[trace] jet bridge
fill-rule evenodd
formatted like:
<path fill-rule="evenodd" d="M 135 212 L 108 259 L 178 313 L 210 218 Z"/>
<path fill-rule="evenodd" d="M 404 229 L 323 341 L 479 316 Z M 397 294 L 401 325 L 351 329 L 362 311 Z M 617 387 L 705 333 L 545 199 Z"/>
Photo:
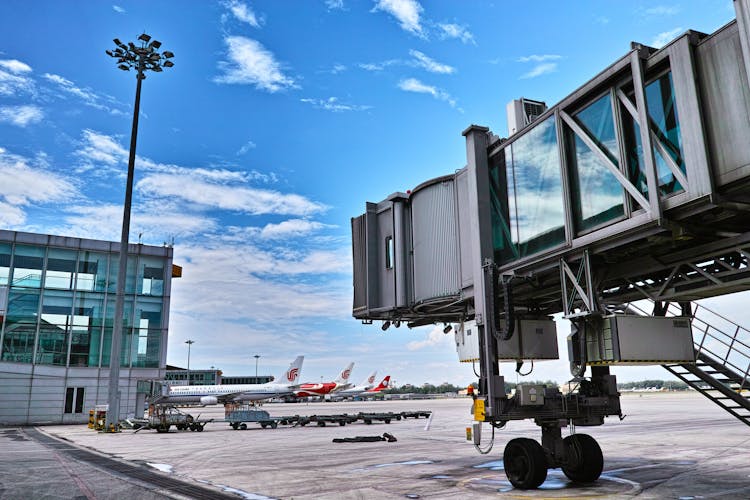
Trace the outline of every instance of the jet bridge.
<path fill-rule="evenodd" d="M 750 338 L 738 327 L 722 360 L 694 345 L 694 300 L 750 289 L 750 0 L 735 0 L 737 18 L 711 35 L 689 31 L 659 50 L 635 43 L 627 54 L 509 138 L 499 138 L 484 127 L 473 125 L 465 130 L 467 165 L 455 173 L 429 180 L 408 193 L 395 193 L 380 203 L 367 203 L 365 214 L 352 219 L 354 275 L 353 317 L 369 322 L 380 319 L 384 330 L 391 326 L 473 322 L 478 339 L 479 391 L 475 404 L 475 418 L 499 428 L 510 420 L 532 418 L 542 429 L 542 445 L 528 438 L 509 441 L 504 454 L 506 472 L 515 487 L 534 488 L 543 482 L 548 467 L 561 467 L 571 480 L 584 482 L 596 480 L 602 469 L 602 451 L 590 436 L 576 433 L 562 440 L 561 426 L 602 425 L 605 416 L 621 416 L 618 388 L 608 366 L 620 364 L 659 364 L 688 367 L 690 374 L 718 362 L 741 389 L 750 387 Z M 575 390 L 566 394 L 544 387 L 521 387 L 513 397 L 507 396 L 497 363 L 510 359 L 520 365 L 550 351 L 549 346 L 522 347 L 524 336 L 544 329 L 555 312 L 572 322 L 568 346 Z M 629 303 L 643 298 L 653 301 L 653 310 L 644 316 Z M 742 395 L 736 402 L 750 412 L 750 402 Z"/>

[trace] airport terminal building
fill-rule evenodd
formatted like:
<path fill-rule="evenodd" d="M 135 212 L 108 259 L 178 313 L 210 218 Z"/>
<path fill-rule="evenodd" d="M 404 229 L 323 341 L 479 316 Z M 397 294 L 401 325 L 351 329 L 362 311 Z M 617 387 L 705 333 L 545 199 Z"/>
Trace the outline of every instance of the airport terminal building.
<path fill-rule="evenodd" d="M 88 421 L 88 410 L 99 404 L 107 404 L 111 342 L 119 261 L 120 243 L 0 230 L 0 424 L 82 423 Z M 131 415 L 143 407 L 145 396 L 139 389 L 139 380 L 163 379 L 165 375 L 171 280 L 181 270 L 172 264 L 173 248 L 131 244 L 129 250 L 124 309 L 120 380 L 122 416 Z"/>

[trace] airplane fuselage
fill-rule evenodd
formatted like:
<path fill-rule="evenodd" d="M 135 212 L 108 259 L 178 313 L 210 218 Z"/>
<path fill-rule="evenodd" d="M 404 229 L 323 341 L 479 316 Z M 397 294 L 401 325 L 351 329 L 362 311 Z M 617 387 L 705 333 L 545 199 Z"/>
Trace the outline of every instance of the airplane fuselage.
<path fill-rule="evenodd" d="M 288 385 L 270 383 L 268 384 L 245 384 L 211 385 L 171 386 L 167 395 L 161 398 L 159 402 L 188 403 L 199 403 L 214 396 L 219 402 L 226 401 L 255 401 L 294 394 Z"/>

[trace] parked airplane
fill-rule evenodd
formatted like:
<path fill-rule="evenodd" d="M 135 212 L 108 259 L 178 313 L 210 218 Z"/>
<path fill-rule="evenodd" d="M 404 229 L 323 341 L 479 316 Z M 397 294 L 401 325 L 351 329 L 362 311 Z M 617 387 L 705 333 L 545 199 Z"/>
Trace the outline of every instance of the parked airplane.
<path fill-rule="evenodd" d="M 158 400 L 159 403 L 199 403 L 203 405 L 211 405 L 219 403 L 265 400 L 281 396 L 291 395 L 299 386 L 297 382 L 299 378 L 303 362 L 305 356 L 298 356 L 283 375 L 275 381 L 262 384 L 195 385 L 181 386 L 170 386 L 167 394 Z"/>
<path fill-rule="evenodd" d="M 299 389 L 294 391 L 294 396 L 299 397 L 324 396 L 330 393 L 334 393 L 341 390 L 347 389 L 352 387 L 348 380 L 354 365 L 352 361 L 340 374 L 338 378 L 333 382 L 317 383 L 307 383 L 299 385 Z"/>
<path fill-rule="evenodd" d="M 366 397 L 371 396 L 380 392 L 383 390 L 388 388 L 390 379 L 390 375 L 387 376 L 376 386 L 368 381 L 374 381 L 376 372 L 375 372 L 367 379 L 368 383 L 360 386 L 356 386 L 350 389 L 339 391 L 331 395 L 334 400 L 352 397 Z"/>

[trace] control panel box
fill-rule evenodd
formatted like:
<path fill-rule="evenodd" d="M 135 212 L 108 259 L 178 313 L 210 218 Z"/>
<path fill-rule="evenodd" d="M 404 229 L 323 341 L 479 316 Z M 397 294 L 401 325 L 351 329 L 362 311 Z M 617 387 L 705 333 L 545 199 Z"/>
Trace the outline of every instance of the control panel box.
<path fill-rule="evenodd" d="M 559 359 L 556 324 L 552 319 L 517 319 L 515 323 L 514 331 L 512 337 L 508 341 L 498 340 L 498 361 L 545 360 Z M 480 360 L 478 330 L 474 321 L 454 325 L 456 349 L 460 362 L 475 362 Z"/>
<path fill-rule="evenodd" d="M 676 363 L 694 363 L 695 357 L 690 318 L 684 317 L 655 317 L 631 315 L 614 315 L 602 317 L 600 321 L 587 323 L 586 340 L 587 362 L 591 364 L 612 365 L 616 364 L 627 365 Z"/>
<path fill-rule="evenodd" d="M 520 406 L 544 406 L 544 396 L 545 386 L 541 385 L 521 384 L 516 386 L 516 392 Z"/>

